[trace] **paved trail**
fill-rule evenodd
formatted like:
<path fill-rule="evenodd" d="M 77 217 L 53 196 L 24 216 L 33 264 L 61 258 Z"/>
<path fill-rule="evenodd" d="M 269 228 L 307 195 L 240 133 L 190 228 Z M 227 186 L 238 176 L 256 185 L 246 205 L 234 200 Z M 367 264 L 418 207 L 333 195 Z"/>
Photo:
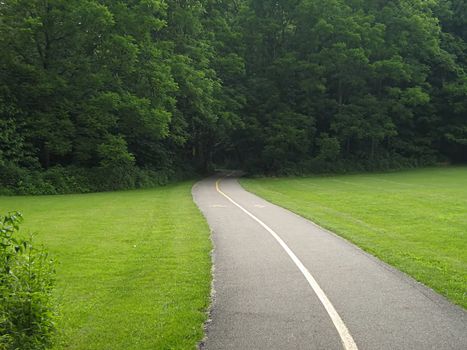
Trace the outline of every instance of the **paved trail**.
<path fill-rule="evenodd" d="M 209 350 L 226 349 L 246 350 L 251 349 L 323 349 L 327 350 L 338 349 L 392 349 L 422 350 L 467 349 L 467 312 L 451 304 L 440 296 L 333 234 L 294 214 L 270 203 L 244 190 L 234 178 L 225 178 L 216 186 L 218 178 L 214 177 L 199 182 L 193 189 L 194 199 L 206 217 L 213 231 L 214 250 L 214 299 L 205 348 Z"/>

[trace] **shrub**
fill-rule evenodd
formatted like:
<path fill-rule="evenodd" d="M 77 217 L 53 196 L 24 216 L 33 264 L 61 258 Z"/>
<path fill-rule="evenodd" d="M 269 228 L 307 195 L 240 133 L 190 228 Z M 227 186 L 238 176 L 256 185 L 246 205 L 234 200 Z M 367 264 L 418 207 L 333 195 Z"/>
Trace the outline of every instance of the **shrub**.
<path fill-rule="evenodd" d="M 21 219 L 21 214 L 13 213 L 5 216 L 0 216 L 0 349 L 5 350 L 19 349 L 24 350 L 39 350 L 48 348 L 51 344 L 52 338 L 55 328 L 54 320 L 56 316 L 52 293 L 54 285 L 54 264 L 45 250 L 33 246 L 32 238 L 25 239 L 18 236 L 19 226 Z"/>
<path fill-rule="evenodd" d="M 136 166 L 131 165 L 119 167 L 112 167 L 108 166 L 90 169 L 88 175 L 92 184 L 92 189 L 94 192 L 103 191 L 111 191 L 118 190 L 135 189 L 135 180 Z"/>
<path fill-rule="evenodd" d="M 116 169 L 123 167 L 124 168 L 128 168 L 134 165 L 135 161 L 134 155 L 129 152 L 127 144 L 124 138 L 120 136 L 109 135 L 104 142 L 98 148 L 98 153 L 101 159 L 100 164 L 103 168 Z"/>
<path fill-rule="evenodd" d="M 321 133 L 320 137 L 317 141 L 319 148 L 319 153 L 317 157 L 318 160 L 330 162 L 334 162 L 339 159 L 340 153 L 340 144 L 337 138 L 333 137 L 329 137 L 328 133 Z"/>
<path fill-rule="evenodd" d="M 13 165 L 0 165 L 0 195 L 47 195 L 122 190 L 162 186 L 172 181 L 193 178 L 193 169 L 182 169 L 178 170 L 166 169 L 155 170 L 151 169 L 143 169 L 131 164 L 119 166 L 112 166 L 108 164 L 99 167 L 87 168 L 54 166 L 46 170 L 21 168 Z"/>

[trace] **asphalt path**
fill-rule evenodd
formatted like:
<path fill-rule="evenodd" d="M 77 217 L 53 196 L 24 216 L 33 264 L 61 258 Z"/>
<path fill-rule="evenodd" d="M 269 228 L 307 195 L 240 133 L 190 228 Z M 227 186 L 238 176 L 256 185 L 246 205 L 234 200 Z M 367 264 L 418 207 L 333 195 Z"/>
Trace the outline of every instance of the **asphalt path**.
<path fill-rule="evenodd" d="M 347 350 L 360 349 L 412 349 L 435 350 L 452 349 L 467 350 L 467 312 L 451 303 L 431 290 L 332 233 L 289 211 L 268 202 L 244 190 L 235 177 L 222 177 L 217 176 L 199 182 L 193 188 L 193 197 L 211 227 L 214 246 L 213 260 L 214 265 L 213 299 L 205 342 L 200 346 L 207 350 L 228 349 L 246 350 L 251 349 L 343 349 Z"/>

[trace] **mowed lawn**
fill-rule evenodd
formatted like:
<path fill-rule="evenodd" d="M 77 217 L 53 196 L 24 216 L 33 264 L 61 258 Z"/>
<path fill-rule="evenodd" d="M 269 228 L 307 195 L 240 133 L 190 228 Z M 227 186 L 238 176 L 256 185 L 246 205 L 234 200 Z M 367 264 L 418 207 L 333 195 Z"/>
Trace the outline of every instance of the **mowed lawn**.
<path fill-rule="evenodd" d="M 91 194 L 55 196 L 0 197 L 0 212 L 19 210 L 25 215 L 24 230 L 37 232 L 36 240 L 45 244 L 58 262 L 56 295 L 60 305 L 61 318 L 58 323 L 59 333 L 55 349 L 94 349 L 98 350 L 137 349 L 193 349 L 203 336 L 203 324 L 209 302 L 211 275 L 211 244 L 208 227 L 192 200 L 191 193 L 191 183 L 181 183 L 157 189 Z"/>
<path fill-rule="evenodd" d="M 467 167 L 448 167 L 423 169 L 390 173 L 320 177 L 295 178 L 244 179 L 240 182 L 246 189 L 259 195 L 272 202 L 289 209 L 348 239 L 362 248 L 401 270 L 447 297 L 455 303 L 467 308 Z"/>

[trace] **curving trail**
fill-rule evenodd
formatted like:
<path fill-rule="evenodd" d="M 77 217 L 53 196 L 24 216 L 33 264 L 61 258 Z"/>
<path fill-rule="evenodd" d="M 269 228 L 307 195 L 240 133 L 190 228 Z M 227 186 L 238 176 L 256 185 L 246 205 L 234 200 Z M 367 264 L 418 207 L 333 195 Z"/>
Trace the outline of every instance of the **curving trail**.
<path fill-rule="evenodd" d="M 333 234 L 286 210 L 270 203 L 244 190 L 234 177 L 213 177 L 197 183 L 193 189 L 194 199 L 206 217 L 213 232 L 214 250 L 214 299 L 211 314 L 211 321 L 207 326 L 207 338 L 203 347 L 209 350 L 224 349 L 340 349 L 350 350 L 362 349 L 467 349 L 467 313 L 432 291 Z"/>

